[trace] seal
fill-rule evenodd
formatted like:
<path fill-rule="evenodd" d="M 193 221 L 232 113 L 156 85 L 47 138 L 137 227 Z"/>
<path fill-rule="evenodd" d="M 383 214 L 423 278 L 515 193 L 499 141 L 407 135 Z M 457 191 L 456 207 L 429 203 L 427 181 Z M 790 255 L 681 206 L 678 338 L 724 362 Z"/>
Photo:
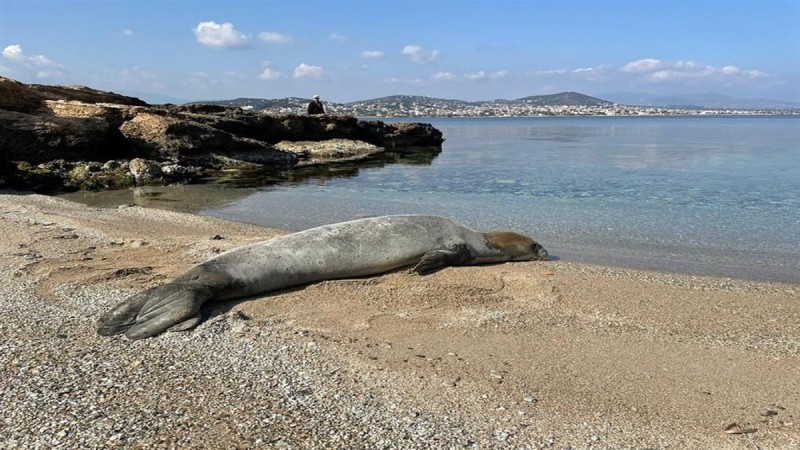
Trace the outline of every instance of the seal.
<path fill-rule="evenodd" d="M 445 217 L 418 215 L 395 215 L 369 218 L 327 225 L 274 238 L 225 252 L 194 267 L 172 281 L 131 296 L 99 319 L 97 332 L 101 335 L 125 334 L 128 339 L 140 339 L 154 336 L 166 331 L 185 331 L 201 322 L 201 306 L 207 302 L 241 298 L 324 280 L 369 276 L 409 266 L 414 273 L 423 274 L 449 266 L 495 263 L 513 261 L 545 260 L 549 254 L 540 244 L 522 234 L 506 231 L 481 233 Z"/>

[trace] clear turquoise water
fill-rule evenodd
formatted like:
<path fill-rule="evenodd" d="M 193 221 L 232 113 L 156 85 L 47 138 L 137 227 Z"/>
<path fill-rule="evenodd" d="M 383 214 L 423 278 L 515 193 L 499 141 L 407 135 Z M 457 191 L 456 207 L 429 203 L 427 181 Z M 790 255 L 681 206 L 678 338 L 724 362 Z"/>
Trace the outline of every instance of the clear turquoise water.
<path fill-rule="evenodd" d="M 513 229 L 532 235 L 557 259 L 659 270 L 767 280 L 800 282 L 800 119 L 788 117 L 538 117 L 534 118 L 424 119 L 443 131 L 446 140 L 442 153 L 428 165 L 400 164 L 360 169 L 349 177 L 321 177 L 290 185 L 220 191 L 219 187 L 182 187 L 164 191 L 163 196 L 187 197 L 218 198 L 215 204 L 199 208 L 198 213 L 271 226 L 299 229 L 371 215 L 410 213 L 449 215 L 476 229 Z"/>

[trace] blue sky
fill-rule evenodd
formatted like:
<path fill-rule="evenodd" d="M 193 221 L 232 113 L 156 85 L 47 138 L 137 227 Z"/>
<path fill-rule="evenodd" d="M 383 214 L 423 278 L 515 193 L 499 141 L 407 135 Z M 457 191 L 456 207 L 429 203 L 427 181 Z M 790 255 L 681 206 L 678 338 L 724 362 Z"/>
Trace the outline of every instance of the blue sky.
<path fill-rule="evenodd" d="M 573 91 L 594 95 L 623 92 L 663 94 L 717 93 L 739 97 L 800 101 L 800 1 L 602 1 L 387 1 L 129 1 L 36 1 L 0 0 L 0 75 L 30 83 L 77 84 L 129 94 L 153 101 L 165 96 L 186 100 L 322 95 L 323 100 L 344 102 L 397 94 L 429 95 L 435 97 L 484 100 Z"/>

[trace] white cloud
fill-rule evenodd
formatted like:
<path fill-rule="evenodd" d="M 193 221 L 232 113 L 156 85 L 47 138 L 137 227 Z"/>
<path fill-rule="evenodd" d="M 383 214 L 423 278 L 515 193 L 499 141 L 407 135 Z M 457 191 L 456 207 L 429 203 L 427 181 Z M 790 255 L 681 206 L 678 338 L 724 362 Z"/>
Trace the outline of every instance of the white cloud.
<path fill-rule="evenodd" d="M 692 61 L 678 61 L 674 63 L 674 67 L 680 70 L 693 71 L 700 71 L 705 70 L 714 69 L 710 66 L 703 65 Z"/>
<path fill-rule="evenodd" d="M 366 50 L 361 52 L 361 57 L 364 58 L 380 58 L 384 56 L 384 52 L 377 50 Z"/>
<path fill-rule="evenodd" d="M 661 70 L 651 73 L 646 76 L 647 80 L 655 82 L 666 81 L 684 80 L 689 79 L 705 78 L 714 74 L 714 69 L 709 66 L 704 68 L 696 68 L 682 69 L 677 67 L 673 69 Z"/>
<path fill-rule="evenodd" d="M 757 78 L 766 76 L 766 73 L 756 70 L 743 70 L 735 66 L 725 66 L 720 69 L 720 72 L 725 75 L 734 76 L 738 76 L 746 78 Z"/>
<path fill-rule="evenodd" d="M 647 59 L 642 59 L 635 61 L 627 63 L 622 69 L 623 72 L 634 73 L 643 73 L 655 71 L 660 69 L 663 67 L 664 63 L 660 60 L 649 58 Z"/>
<path fill-rule="evenodd" d="M 43 55 L 39 55 L 27 56 L 24 52 L 20 45 L 14 45 L 5 46 L 1 55 L 15 65 L 34 74 L 38 78 L 55 78 L 65 76 L 64 66 L 56 62 Z M 6 67 L 7 71 L 12 72 L 11 68 Z"/>
<path fill-rule="evenodd" d="M 282 33 L 274 31 L 267 32 L 262 32 L 258 34 L 258 37 L 261 41 L 273 44 L 287 44 L 293 42 L 293 38 L 289 35 Z"/>
<path fill-rule="evenodd" d="M 37 78 L 43 79 L 52 78 L 59 78 L 65 75 L 64 71 L 57 69 L 46 69 L 42 70 L 38 70 L 36 73 Z"/>
<path fill-rule="evenodd" d="M 435 80 L 440 81 L 447 81 L 455 79 L 456 77 L 453 73 L 449 72 L 437 72 L 431 77 Z"/>
<path fill-rule="evenodd" d="M 742 75 L 747 78 L 758 78 L 765 77 L 768 75 L 765 72 L 756 70 L 745 70 L 747 71 L 742 71 Z"/>
<path fill-rule="evenodd" d="M 310 65 L 302 63 L 294 69 L 294 77 L 297 78 L 308 77 L 317 78 L 321 78 L 324 72 L 323 68 L 319 66 Z"/>
<path fill-rule="evenodd" d="M 469 73 L 464 76 L 469 80 L 474 81 L 480 80 L 486 78 L 486 75 L 485 71 L 479 71 L 477 72 Z"/>
<path fill-rule="evenodd" d="M 567 73 L 567 69 L 555 69 L 551 70 L 539 70 L 534 72 L 528 75 L 540 76 L 543 76 L 562 75 Z"/>
<path fill-rule="evenodd" d="M 10 45 L 5 47 L 2 53 L 3 57 L 13 60 L 23 60 L 24 54 L 20 45 Z"/>
<path fill-rule="evenodd" d="M 278 79 L 282 77 L 282 74 L 278 71 L 268 67 L 266 67 L 258 76 L 259 79 L 266 80 L 274 80 Z"/>
<path fill-rule="evenodd" d="M 245 35 L 234 28 L 233 24 L 228 22 L 220 24 L 212 21 L 201 22 L 195 27 L 193 31 L 196 37 L 197 41 L 203 45 L 214 48 L 235 48 L 245 46 L 247 42 L 247 38 Z"/>
<path fill-rule="evenodd" d="M 127 37 L 130 37 L 134 35 L 134 31 L 130 29 L 124 29 L 122 32 L 123 35 Z"/>
<path fill-rule="evenodd" d="M 613 66 L 609 65 L 600 65 L 595 67 L 585 67 L 576 69 L 572 72 L 576 74 L 587 75 L 595 75 L 608 73 L 613 70 Z"/>
<path fill-rule="evenodd" d="M 439 50 L 434 50 L 428 51 L 417 45 L 407 45 L 401 50 L 401 54 L 405 55 L 413 62 L 419 64 L 423 64 L 434 61 L 440 57 L 441 53 Z"/>
<path fill-rule="evenodd" d="M 622 68 L 622 72 L 638 74 L 645 81 L 656 83 L 682 81 L 700 81 L 704 80 L 717 81 L 742 81 L 767 76 L 764 72 L 756 70 L 743 70 L 738 67 L 731 65 L 724 66 L 720 68 L 692 61 L 667 61 L 655 59 L 643 59 L 628 63 Z"/>
<path fill-rule="evenodd" d="M 431 77 L 432 80 L 437 81 L 450 81 L 459 79 L 471 81 L 476 81 L 489 79 L 490 80 L 497 80 L 502 79 L 508 76 L 508 71 L 499 71 L 490 73 L 483 70 L 467 73 L 461 76 L 458 76 L 452 72 L 444 71 L 434 73 Z"/>
<path fill-rule="evenodd" d="M 426 81 L 418 78 L 414 79 L 403 79 L 392 77 L 386 78 L 382 80 L 383 83 L 392 84 L 407 84 L 417 86 L 425 85 Z"/>
<path fill-rule="evenodd" d="M 28 61 L 35 66 L 42 67 L 53 67 L 58 65 L 48 58 L 42 55 L 35 55 L 28 58 Z"/>
<path fill-rule="evenodd" d="M 576 77 L 587 81 L 596 82 L 606 80 L 609 76 L 613 76 L 614 68 L 610 65 L 601 65 L 593 67 L 584 67 L 573 70 L 572 74 Z"/>
<path fill-rule="evenodd" d="M 341 42 L 345 42 L 349 40 L 348 36 L 337 33 L 331 33 L 328 38 L 330 41 Z"/>

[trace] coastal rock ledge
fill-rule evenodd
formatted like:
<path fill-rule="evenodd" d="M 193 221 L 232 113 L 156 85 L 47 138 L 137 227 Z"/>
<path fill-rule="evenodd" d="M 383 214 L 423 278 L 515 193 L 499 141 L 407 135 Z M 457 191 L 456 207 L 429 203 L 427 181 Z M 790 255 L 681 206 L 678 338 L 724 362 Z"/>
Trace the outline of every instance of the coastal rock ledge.
<path fill-rule="evenodd" d="M 295 168 L 372 159 L 386 155 L 388 160 L 402 159 L 405 153 L 427 155 L 428 161 L 441 151 L 442 133 L 429 124 L 417 123 L 386 124 L 380 121 L 360 120 L 352 116 L 277 114 L 249 111 L 236 107 L 204 105 L 151 105 L 139 99 L 80 86 L 57 86 L 26 84 L 0 76 L 0 188 L 15 188 L 48 191 L 79 189 L 92 190 L 125 188 L 134 186 L 200 182 L 224 174 L 229 178 L 232 172 L 253 173 L 275 173 Z"/>

